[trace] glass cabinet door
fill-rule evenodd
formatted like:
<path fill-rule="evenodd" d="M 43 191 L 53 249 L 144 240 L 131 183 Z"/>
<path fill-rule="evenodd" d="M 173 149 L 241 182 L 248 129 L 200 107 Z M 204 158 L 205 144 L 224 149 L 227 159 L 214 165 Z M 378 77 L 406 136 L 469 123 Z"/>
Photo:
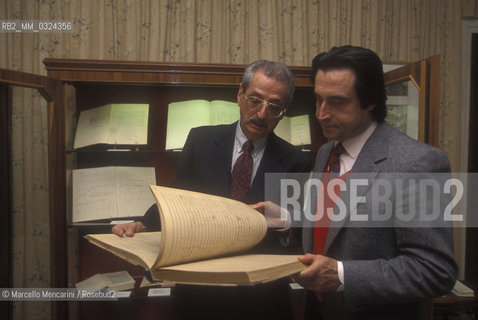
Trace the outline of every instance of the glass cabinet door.
<path fill-rule="evenodd" d="M 432 145 L 438 146 L 439 139 L 438 132 L 439 126 L 440 94 L 440 56 L 434 56 L 414 63 L 403 66 L 385 73 L 385 81 L 387 93 L 387 106 L 388 112 L 386 120 L 388 123 L 411 137 Z"/>

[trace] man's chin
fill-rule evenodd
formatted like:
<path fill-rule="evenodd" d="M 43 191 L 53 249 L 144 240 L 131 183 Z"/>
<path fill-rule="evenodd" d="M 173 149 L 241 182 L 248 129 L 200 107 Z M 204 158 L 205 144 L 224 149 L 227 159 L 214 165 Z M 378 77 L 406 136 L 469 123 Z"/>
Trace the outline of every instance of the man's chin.
<path fill-rule="evenodd" d="M 250 124 L 249 127 L 249 132 L 257 138 L 255 139 L 258 139 L 267 135 L 268 131 L 267 132 L 267 127 L 265 127 L 253 124 Z"/>
<path fill-rule="evenodd" d="M 322 132 L 325 138 L 330 141 L 331 140 L 337 140 L 336 137 L 336 135 L 334 133 L 326 131 L 327 130 L 322 130 Z"/>

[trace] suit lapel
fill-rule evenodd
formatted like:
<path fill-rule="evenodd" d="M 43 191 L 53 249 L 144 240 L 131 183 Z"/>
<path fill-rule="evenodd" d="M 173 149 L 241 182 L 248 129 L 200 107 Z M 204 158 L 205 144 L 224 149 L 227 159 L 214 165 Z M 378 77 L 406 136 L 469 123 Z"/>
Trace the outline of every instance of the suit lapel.
<path fill-rule="evenodd" d="M 266 171 L 271 172 L 280 172 L 283 167 L 282 163 L 285 157 L 281 149 L 277 145 L 277 137 L 272 133 L 269 137 L 264 152 L 261 163 L 258 168 L 258 175 L 260 172 L 262 177 Z M 256 178 L 253 182 L 253 184 L 257 184 Z"/>
<path fill-rule="evenodd" d="M 381 164 L 387 159 L 388 149 L 388 145 L 386 142 L 391 134 L 390 127 L 385 123 L 380 123 L 364 145 L 357 158 L 346 180 L 347 189 L 341 192 L 340 197 L 344 202 L 347 209 L 346 217 L 336 222 L 331 223 L 327 236 L 326 244 L 323 252 L 326 253 L 330 247 L 345 223 L 350 218 L 350 179 L 357 178 L 360 173 L 366 173 L 366 179 L 368 179 L 369 183 L 367 188 L 360 188 L 358 191 L 357 196 L 364 197 L 370 188 L 371 186 L 371 182 L 381 170 L 380 169 Z M 334 207 L 334 213 L 338 216 L 338 207 Z M 328 154 L 330 155 L 330 150 Z"/>
<path fill-rule="evenodd" d="M 277 145 L 277 136 L 272 133 L 269 137 L 262 158 L 251 186 L 247 202 L 254 203 L 252 202 L 264 201 L 265 187 L 265 176 L 266 172 L 285 172 L 284 164 L 285 157 L 281 150 Z"/>
<path fill-rule="evenodd" d="M 233 149 L 234 145 L 235 133 L 237 122 L 228 126 L 224 127 L 222 134 L 216 136 L 213 142 L 213 146 L 210 151 L 209 158 L 212 169 L 211 172 L 215 172 L 220 173 L 221 177 L 220 176 L 224 188 L 228 195 L 230 188 L 230 177 L 232 158 Z"/>

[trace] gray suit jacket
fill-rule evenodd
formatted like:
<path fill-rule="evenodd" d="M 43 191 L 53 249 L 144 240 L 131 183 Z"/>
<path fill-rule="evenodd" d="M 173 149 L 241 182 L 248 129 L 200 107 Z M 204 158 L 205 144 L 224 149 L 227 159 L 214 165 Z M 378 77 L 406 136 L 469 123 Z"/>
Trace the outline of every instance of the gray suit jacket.
<path fill-rule="evenodd" d="M 425 300 L 451 291 L 456 278 L 457 268 L 454 258 L 452 228 L 399 228 L 395 227 L 373 228 L 358 228 L 348 227 L 347 218 L 345 221 L 333 223 L 328 232 L 324 255 L 343 262 L 344 270 L 344 292 L 323 295 L 323 312 L 326 319 L 423 319 L 426 313 Z M 450 168 L 447 156 L 444 152 L 410 138 L 394 129 L 385 123 L 381 123 L 376 128 L 360 152 L 350 173 L 365 172 L 371 177 L 386 173 L 415 172 L 449 172 Z M 318 151 L 314 172 L 323 172 L 334 143 L 330 141 Z M 309 225 L 305 225 L 302 235 L 304 252 L 313 252 L 313 228 Z M 369 188 L 362 196 L 366 197 L 366 203 L 356 210 L 370 210 Z M 349 193 L 341 192 L 340 199 L 348 199 Z"/>

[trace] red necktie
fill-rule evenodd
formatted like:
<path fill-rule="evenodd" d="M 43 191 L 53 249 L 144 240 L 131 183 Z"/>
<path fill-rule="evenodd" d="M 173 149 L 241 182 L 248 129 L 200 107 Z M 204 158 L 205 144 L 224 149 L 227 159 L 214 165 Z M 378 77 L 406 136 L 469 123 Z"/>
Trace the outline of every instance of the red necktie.
<path fill-rule="evenodd" d="M 241 201 L 244 201 L 249 191 L 250 187 L 252 174 L 253 160 L 251 154 L 253 149 L 253 145 L 252 141 L 248 140 L 243 145 L 243 152 L 236 161 L 231 176 L 231 198 Z"/>
<path fill-rule="evenodd" d="M 335 207 L 337 198 L 340 192 L 339 190 L 334 190 L 336 195 L 331 198 L 327 191 L 327 185 L 330 180 L 337 177 L 340 172 L 340 155 L 345 152 L 345 150 L 340 142 L 334 148 L 330 156 L 322 181 L 324 188 L 324 202 L 319 202 L 320 198 L 318 196 L 317 207 L 317 212 L 323 210 L 321 213 L 321 218 L 315 222 L 314 229 L 314 243 L 313 252 L 316 254 L 323 254 L 330 224 L 330 220 L 327 214 L 327 209 Z M 347 176 L 345 175 L 339 178 L 344 178 Z"/>

